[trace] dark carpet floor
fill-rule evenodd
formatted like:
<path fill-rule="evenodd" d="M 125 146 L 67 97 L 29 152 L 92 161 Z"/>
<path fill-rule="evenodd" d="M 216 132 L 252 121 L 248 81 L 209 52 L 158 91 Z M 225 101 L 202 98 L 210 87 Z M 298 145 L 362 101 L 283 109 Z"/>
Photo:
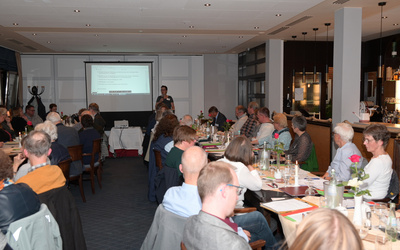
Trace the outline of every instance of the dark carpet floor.
<path fill-rule="evenodd" d="M 149 202 L 147 198 L 147 169 L 143 162 L 141 157 L 126 157 L 124 158 L 107 158 L 103 165 L 102 189 L 100 189 L 96 178 L 95 185 L 96 194 L 92 194 L 90 186 L 90 181 L 84 181 L 84 186 L 86 199 L 86 203 L 82 202 L 78 186 L 72 184 L 70 189 L 75 199 L 80 213 L 87 246 L 89 250 L 102 249 L 139 249 L 150 227 L 157 205 L 156 203 Z"/>

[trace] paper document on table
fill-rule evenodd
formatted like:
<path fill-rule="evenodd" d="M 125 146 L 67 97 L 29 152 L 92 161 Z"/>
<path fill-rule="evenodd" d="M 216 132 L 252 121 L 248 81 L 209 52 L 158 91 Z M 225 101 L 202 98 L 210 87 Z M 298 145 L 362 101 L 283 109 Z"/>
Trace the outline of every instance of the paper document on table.
<path fill-rule="evenodd" d="M 273 211 L 278 213 L 303 209 L 309 208 L 313 207 L 311 205 L 305 202 L 301 201 L 297 199 L 286 199 L 288 200 L 277 201 L 266 203 L 261 203 L 261 206 L 265 208 Z"/>

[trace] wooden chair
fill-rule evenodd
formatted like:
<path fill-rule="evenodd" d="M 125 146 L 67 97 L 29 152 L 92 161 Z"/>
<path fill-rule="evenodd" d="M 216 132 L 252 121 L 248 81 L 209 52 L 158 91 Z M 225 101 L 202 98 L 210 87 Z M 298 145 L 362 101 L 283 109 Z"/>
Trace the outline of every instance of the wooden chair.
<path fill-rule="evenodd" d="M 84 171 L 85 172 L 90 174 L 91 185 L 92 187 L 92 191 L 93 195 L 95 193 L 94 182 L 94 176 L 96 173 L 98 182 L 100 188 L 102 188 L 101 181 L 102 176 L 101 176 L 103 169 L 102 171 L 101 152 L 101 138 L 93 140 L 92 152 L 90 153 L 85 153 L 81 155 L 84 156 L 91 156 L 91 158 L 90 167 L 85 168 Z M 96 155 L 98 155 L 98 159 L 96 162 L 95 159 Z"/>
<path fill-rule="evenodd" d="M 162 163 L 161 151 L 157 150 L 158 149 L 153 149 L 153 150 L 155 157 L 156 163 L 156 167 L 159 169 L 157 170 L 161 170 L 163 168 Z"/>
<path fill-rule="evenodd" d="M 71 162 L 76 161 L 81 161 L 83 166 L 82 157 L 82 151 L 83 145 L 82 144 L 68 147 L 68 150 L 71 157 L 71 159 L 65 161 L 59 162 L 59 166 L 63 171 L 65 177 L 69 182 L 74 181 L 78 181 L 79 186 L 81 195 L 83 202 L 87 202 L 86 201 L 83 188 L 82 178 L 82 174 L 75 176 L 70 176 L 69 173 L 69 169 Z M 68 163 L 68 174 L 66 177 L 63 168 L 65 168 L 66 163 L 67 165 Z"/>

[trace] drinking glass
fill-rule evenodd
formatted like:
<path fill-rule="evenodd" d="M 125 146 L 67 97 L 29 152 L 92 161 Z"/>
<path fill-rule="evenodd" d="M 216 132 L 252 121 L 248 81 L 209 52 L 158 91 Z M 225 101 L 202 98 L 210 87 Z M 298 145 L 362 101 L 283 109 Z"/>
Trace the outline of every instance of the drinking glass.
<path fill-rule="evenodd" d="M 320 196 L 319 199 L 319 206 L 320 208 L 324 208 L 327 207 L 326 203 L 327 205 L 327 200 L 325 196 Z"/>
<path fill-rule="evenodd" d="M 283 176 L 285 184 L 285 188 L 286 187 L 289 185 L 290 177 L 291 177 L 290 172 L 290 168 L 286 167 L 283 172 Z"/>
<path fill-rule="evenodd" d="M 390 250 L 391 248 L 391 242 L 388 238 L 386 234 L 380 233 L 376 235 L 375 242 L 375 250 Z"/>
<path fill-rule="evenodd" d="M 377 227 L 378 229 L 382 229 L 385 228 L 385 223 L 383 221 L 385 218 L 386 213 L 388 208 L 386 204 L 381 202 L 376 202 L 374 206 L 374 212 L 378 218 L 378 223 Z"/>
<path fill-rule="evenodd" d="M 292 155 L 288 154 L 286 156 L 285 154 L 286 163 L 285 161 L 286 165 L 291 165 L 292 163 Z"/>
<path fill-rule="evenodd" d="M 356 226 L 356 229 L 361 239 L 364 239 L 368 234 L 368 228 L 366 228 L 363 226 Z"/>
<path fill-rule="evenodd" d="M 313 181 L 312 177 L 307 175 L 305 178 L 306 179 L 308 188 L 305 193 L 307 196 L 311 196 L 315 195 L 315 192 L 313 188 L 311 187 L 313 183 L 311 182 Z"/>

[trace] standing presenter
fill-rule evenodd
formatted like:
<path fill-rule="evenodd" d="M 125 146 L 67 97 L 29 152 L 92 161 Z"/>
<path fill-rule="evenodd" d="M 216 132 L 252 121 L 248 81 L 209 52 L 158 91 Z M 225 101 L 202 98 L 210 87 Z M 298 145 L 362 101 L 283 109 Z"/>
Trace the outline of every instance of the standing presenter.
<path fill-rule="evenodd" d="M 158 104 L 163 103 L 167 105 L 169 109 L 172 109 L 174 113 L 175 112 L 175 108 L 173 99 L 172 97 L 167 95 L 168 87 L 164 85 L 162 85 L 161 88 L 161 95 L 159 96 L 158 97 L 156 101 L 156 108 Z"/>

